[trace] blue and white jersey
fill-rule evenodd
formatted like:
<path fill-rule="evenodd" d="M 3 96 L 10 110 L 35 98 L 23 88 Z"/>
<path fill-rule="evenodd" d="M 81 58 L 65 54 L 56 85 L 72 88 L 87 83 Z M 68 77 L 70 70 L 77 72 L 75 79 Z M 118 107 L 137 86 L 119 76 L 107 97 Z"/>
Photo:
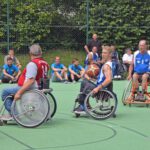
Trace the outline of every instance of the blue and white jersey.
<path fill-rule="evenodd" d="M 140 53 L 139 49 L 138 52 L 137 50 L 134 54 L 134 72 L 141 74 L 145 73 L 150 71 L 150 51 L 148 51 L 145 53 L 144 54 Z"/>
<path fill-rule="evenodd" d="M 110 61 L 108 62 L 106 62 L 101 68 L 100 72 L 98 76 L 97 82 L 97 86 L 103 83 L 106 78 L 103 72 L 103 69 L 104 65 L 109 65 L 112 71 L 112 62 Z"/>
<path fill-rule="evenodd" d="M 70 65 L 69 65 L 68 69 L 70 69 L 74 71 L 75 73 L 80 74 L 80 71 L 82 71 L 83 67 L 80 65 L 77 66 L 73 64 L 72 64 Z M 68 75 L 70 75 L 70 71 L 68 71 Z"/>
<path fill-rule="evenodd" d="M 93 57 L 93 61 L 96 62 L 100 59 L 98 53 L 95 53 L 95 54 L 92 52 L 90 52 L 87 56 L 85 60 L 85 65 L 89 64 L 88 63 L 88 56 L 90 53 Z"/>

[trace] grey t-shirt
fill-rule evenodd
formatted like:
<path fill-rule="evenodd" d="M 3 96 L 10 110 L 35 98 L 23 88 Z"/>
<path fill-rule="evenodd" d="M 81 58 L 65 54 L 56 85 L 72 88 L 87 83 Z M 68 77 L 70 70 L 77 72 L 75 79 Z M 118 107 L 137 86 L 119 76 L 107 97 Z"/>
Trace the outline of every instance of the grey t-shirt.
<path fill-rule="evenodd" d="M 37 72 L 38 69 L 36 64 L 32 62 L 29 62 L 26 67 L 26 73 L 25 77 L 25 81 L 26 83 L 27 79 L 34 78 L 36 78 Z M 32 86 L 28 89 L 30 90 L 33 89 L 37 89 L 38 87 L 38 85 L 36 81 L 31 85 Z"/>
<path fill-rule="evenodd" d="M 13 64 L 17 65 L 20 64 L 19 59 L 18 61 L 17 57 L 14 56 L 12 59 L 13 59 Z M 4 57 L 4 64 L 7 64 L 7 58 L 11 56 L 7 55 Z"/>

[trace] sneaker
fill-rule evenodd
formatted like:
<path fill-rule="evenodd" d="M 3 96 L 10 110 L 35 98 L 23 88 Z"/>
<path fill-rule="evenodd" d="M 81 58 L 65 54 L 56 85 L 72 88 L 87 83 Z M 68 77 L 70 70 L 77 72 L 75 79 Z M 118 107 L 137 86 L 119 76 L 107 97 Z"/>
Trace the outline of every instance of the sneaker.
<path fill-rule="evenodd" d="M 74 113 L 77 114 L 81 114 L 85 115 L 87 113 L 84 111 L 84 107 L 81 105 L 79 105 L 76 109 L 75 107 Z"/>
<path fill-rule="evenodd" d="M 117 78 L 120 79 L 121 79 L 121 75 L 118 75 Z"/>
<path fill-rule="evenodd" d="M 63 83 L 67 84 L 70 83 L 66 80 L 65 79 Z"/>
<path fill-rule="evenodd" d="M 117 79 L 119 77 L 116 75 L 115 74 L 114 79 Z"/>
<path fill-rule="evenodd" d="M 71 82 L 75 84 L 77 82 L 74 80 Z"/>
<path fill-rule="evenodd" d="M 9 121 L 14 120 L 12 116 L 8 114 L 9 115 L 4 115 L 0 116 L 0 119 L 4 121 Z"/>
<path fill-rule="evenodd" d="M 140 93 L 139 92 L 135 98 L 136 101 L 140 101 L 144 102 L 146 99 L 144 95 L 145 94 Z"/>

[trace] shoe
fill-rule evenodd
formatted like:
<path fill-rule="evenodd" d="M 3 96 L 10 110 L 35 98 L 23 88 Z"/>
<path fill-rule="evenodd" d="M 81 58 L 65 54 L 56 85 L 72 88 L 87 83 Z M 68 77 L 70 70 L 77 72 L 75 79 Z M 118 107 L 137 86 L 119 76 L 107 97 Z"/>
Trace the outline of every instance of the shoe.
<path fill-rule="evenodd" d="M 68 84 L 69 83 L 66 79 L 63 83 Z"/>
<path fill-rule="evenodd" d="M 144 102 L 146 99 L 144 95 L 145 94 L 140 93 L 139 92 L 135 98 L 136 101 L 140 101 Z"/>
<path fill-rule="evenodd" d="M 12 116 L 8 114 L 9 115 L 4 115 L 0 116 L 0 119 L 4 121 L 10 121 L 14 120 Z"/>
<path fill-rule="evenodd" d="M 117 79 L 119 77 L 116 75 L 115 74 L 114 79 Z"/>
<path fill-rule="evenodd" d="M 71 82 L 75 84 L 77 82 L 75 80 Z"/>
<path fill-rule="evenodd" d="M 117 78 L 120 79 L 121 79 L 121 75 L 118 75 Z"/>
<path fill-rule="evenodd" d="M 86 113 L 83 106 L 81 105 L 79 105 L 76 109 L 75 107 L 74 113 L 77 114 L 81 114 L 85 115 Z"/>

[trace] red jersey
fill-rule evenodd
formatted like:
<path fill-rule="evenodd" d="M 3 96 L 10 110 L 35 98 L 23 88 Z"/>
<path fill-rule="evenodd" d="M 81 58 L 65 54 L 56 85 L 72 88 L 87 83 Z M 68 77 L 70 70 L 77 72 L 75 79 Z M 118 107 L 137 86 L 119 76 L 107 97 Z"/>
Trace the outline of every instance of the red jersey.
<path fill-rule="evenodd" d="M 36 79 L 38 86 L 40 83 L 40 79 L 42 78 L 46 79 L 48 74 L 49 68 L 49 64 L 42 58 L 36 58 L 30 61 L 34 63 L 37 65 L 37 73 L 36 78 L 35 81 Z M 26 72 L 26 68 L 25 68 L 22 73 L 18 81 L 18 85 L 20 86 L 23 86 L 25 80 Z"/>

